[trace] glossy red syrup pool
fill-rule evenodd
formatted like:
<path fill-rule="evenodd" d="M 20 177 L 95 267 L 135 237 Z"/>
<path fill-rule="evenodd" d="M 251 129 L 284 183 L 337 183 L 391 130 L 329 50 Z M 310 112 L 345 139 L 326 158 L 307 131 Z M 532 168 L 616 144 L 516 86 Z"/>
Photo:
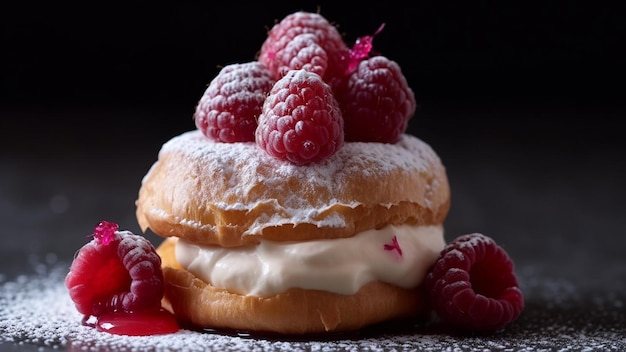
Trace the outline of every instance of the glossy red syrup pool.
<path fill-rule="evenodd" d="M 95 324 L 85 321 L 85 325 L 95 326 L 98 331 L 105 332 L 116 335 L 143 336 L 165 334 L 174 333 L 179 330 L 179 326 L 173 314 L 166 310 L 161 308 L 160 310 L 150 310 L 132 313 L 121 311 L 105 314 L 97 318 Z"/>

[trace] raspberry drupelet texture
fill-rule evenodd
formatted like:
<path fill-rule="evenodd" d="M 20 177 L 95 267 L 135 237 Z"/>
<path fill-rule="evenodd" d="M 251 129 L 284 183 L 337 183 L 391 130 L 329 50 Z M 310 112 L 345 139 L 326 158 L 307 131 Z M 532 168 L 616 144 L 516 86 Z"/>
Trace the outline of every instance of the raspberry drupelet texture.
<path fill-rule="evenodd" d="M 297 165 L 303 165 L 323 160 L 331 156 L 342 146 L 344 141 L 343 126 L 343 121 L 338 104 L 330 88 L 318 74 L 304 70 L 291 70 L 275 84 L 264 104 L 256 132 L 256 143 L 270 155 L 283 160 L 287 160 Z"/>
<path fill-rule="evenodd" d="M 83 246 L 74 258 L 70 270 L 65 280 L 70 296 L 79 312 L 85 315 L 98 317 L 105 314 L 118 311 L 131 312 L 161 308 L 161 300 L 163 293 L 163 276 L 161 266 L 161 260 L 151 243 L 143 237 L 127 231 L 118 231 L 116 223 L 102 222 L 96 228 L 94 239 Z"/>
<path fill-rule="evenodd" d="M 442 321 L 459 330 L 466 331 L 489 333 L 501 331 L 520 316 L 524 306 L 524 299 L 514 272 L 514 264 L 503 248 L 497 245 L 493 239 L 478 233 L 474 233 L 461 236 L 451 242 L 443 249 L 439 258 L 426 277 L 425 286 L 429 293 L 433 309 Z"/>
<path fill-rule="evenodd" d="M 326 52 L 317 42 L 317 37 L 311 33 L 304 33 L 296 36 L 287 44 L 285 48 L 276 54 L 275 61 L 277 68 L 278 77 L 283 77 L 289 70 L 293 70 L 303 69 L 317 74 L 322 77 L 325 73 L 328 65 L 328 56 Z"/>
<path fill-rule="evenodd" d="M 320 14 L 302 11 L 298 11 L 288 15 L 272 27 L 268 32 L 266 40 L 262 44 L 258 59 L 263 64 L 273 73 L 276 81 L 287 72 L 284 68 L 299 69 L 290 65 L 291 58 L 296 52 L 292 48 L 301 46 L 302 39 L 301 34 L 311 34 L 306 41 L 312 41 L 322 50 L 316 49 L 316 55 L 307 54 L 297 61 L 298 66 L 305 66 L 306 62 L 305 58 L 309 58 L 311 62 L 315 61 L 314 66 L 319 68 L 326 67 L 320 76 L 333 87 L 333 82 L 342 80 L 349 57 L 349 50 L 337 28 Z M 324 57 L 321 52 L 325 53 L 327 63 L 322 64 Z"/>
<path fill-rule="evenodd" d="M 408 122 L 415 112 L 416 108 L 416 101 L 413 92 L 408 85 L 399 65 L 395 62 L 383 56 L 374 56 L 360 62 L 356 69 L 350 73 L 345 84 L 336 95 L 341 106 L 345 127 L 345 140 L 350 141 L 396 143 L 408 127 Z"/>
<path fill-rule="evenodd" d="M 258 117 L 267 94 L 275 82 L 270 71 L 260 63 L 256 61 L 228 65 L 222 68 L 215 78 L 211 81 L 196 107 L 194 117 L 197 128 L 202 131 L 204 135 L 215 141 L 229 143 L 254 141 L 254 133 L 256 129 Z"/>

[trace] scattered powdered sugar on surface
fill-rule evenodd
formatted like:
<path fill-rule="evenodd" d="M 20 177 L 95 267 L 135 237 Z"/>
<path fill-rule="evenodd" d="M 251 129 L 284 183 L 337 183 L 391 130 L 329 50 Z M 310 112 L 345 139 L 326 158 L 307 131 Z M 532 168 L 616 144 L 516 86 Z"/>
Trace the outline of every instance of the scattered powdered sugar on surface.
<path fill-rule="evenodd" d="M 0 343 L 40 346 L 40 350 L 64 349 L 75 351 L 94 351 L 105 350 L 128 351 L 265 351 L 287 350 L 296 351 L 394 351 L 409 350 L 432 351 L 596 351 L 626 351 L 624 305 L 623 296 L 611 294 L 595 297 L 588 311 L 579 310 L 581 298 L 576 287 L 565 281 L 556 279 L 550 280 L 537 278 L 532 268 L 523 268 L 521 278 L 527 298 L 527 306 L 519 320 L 502 333 L 488 336 L 457 336 L 426 328 L 422 331 L 387 332 L 332 339 L 314 339 L 282 340 L 278 338 L 269 339 L 220 334 L 215 332 L 198 332 L 183 329 L 174 334 L 150 336 L 122 336 L 103 333 L 81 325 L 81 315 L 75 310 L 63 282 L 68 266 L 57 264 L 40 268 L 34 275 L 22 275 L 10 280 L 0 283 Z"/>

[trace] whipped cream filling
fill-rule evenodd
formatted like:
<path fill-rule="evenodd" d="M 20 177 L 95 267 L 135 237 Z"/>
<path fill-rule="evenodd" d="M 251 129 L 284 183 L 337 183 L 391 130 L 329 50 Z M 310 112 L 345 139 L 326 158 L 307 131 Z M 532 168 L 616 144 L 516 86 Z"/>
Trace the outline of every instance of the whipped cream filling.
<path fill-rule="evenodd" d="M 384 282 L 404 288 L 413 288 L 419 285 L 445 245 L 442 226 L 417 226 L 405 225 L 395 226 L 389 225 L 381 229 L 364 231 L 349 238 L 345 238 L 299 242 L 282 242 L 262 240 L 260 244 L 242 247 L 230 248 L 194 244 L 181 239 L 177 241 L 175 253 L 177 261 L 186 269 L 202 280 L 214 286 L 244 295 L 265 297 L 277 294 L 292 288 L 299 288 L 325 291 L 348 295 L 354 294 L 364 285 L 375 280 Z"/>

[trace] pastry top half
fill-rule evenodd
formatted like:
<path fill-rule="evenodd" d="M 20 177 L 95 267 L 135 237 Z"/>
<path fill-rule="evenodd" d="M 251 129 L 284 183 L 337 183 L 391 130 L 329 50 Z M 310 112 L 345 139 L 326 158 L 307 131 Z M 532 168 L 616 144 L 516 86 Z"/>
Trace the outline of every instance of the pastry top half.
<path fill-rule="evenodd" d="M 298 166 L 269 156 L 253 142 L 221 143 L 208 139 L 197 129 L 175 137 L 164 144 L 159 152 L 158 159 L 143 178 L 137 201 L 137 219 L 143 231 L 149 229 L 163 237 L 175 236 L 194 243 L 233 247 L 259 243 L 261 239 L 277 241 L 296 241 L 350 237 L 362 231 L 400 224 L 429 225 L 442 224 L 448 214 L 450 203 L 450 191 L 445 169 L 439 157 L 429 145 L 416 137 L 406 134 L 396 144 L 351 142 L 347 143 L 331 157 L 317 164 Z"/>

